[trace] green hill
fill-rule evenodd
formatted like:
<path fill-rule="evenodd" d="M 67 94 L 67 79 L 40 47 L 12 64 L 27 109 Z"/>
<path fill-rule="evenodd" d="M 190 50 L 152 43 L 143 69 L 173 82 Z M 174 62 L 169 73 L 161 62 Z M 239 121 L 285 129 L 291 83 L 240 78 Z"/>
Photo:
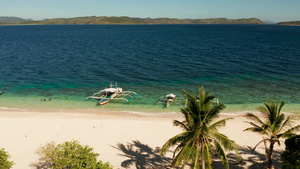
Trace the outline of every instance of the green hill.
<path fill-rule="evenodd" d="M 18 24 L 55 24 L 90 24 L 264 24 L 262 21 L 256 18 L 236 19 L 219 18 L 203 19 L 187 19 L 165 18 L 158 18 L 154 19 L 148 18 L 142 18 L 120 17 L 109 17 L 103 16 L 95 17 L 97 16 L 93 16 L 89 17 L 85 17 L 65 18 L 59 18 L 51 19 L 40 21 L 30 21 L 26 20 L 13 23 Z M 6 22 L 10 25 L 12 23 Z"/>
<path fill-rule="evenodd" d="M 43 24 L 264 24 L 262 21 L 256 18 L 242 19 L 237 19 L 233 20 L 225 18 L 200 19 L 187 19 L 165 18 L 158 18 L 154 19 L 148 18 L 144 19 L 140 18 L 120 17 L 105 17 L 107 16 L 97 17 L 93 16 L 91 17 L 86 17 L 68 18 L 62 19 L 64 18 L 52 19 L 40 22 Z"/>
<path fill-rule="evenodd" d="M 291 21 L 289 22 L 282 22 L 276 23 L 279 25 L 287 25 L 300 26 L 300 21 Z"/>

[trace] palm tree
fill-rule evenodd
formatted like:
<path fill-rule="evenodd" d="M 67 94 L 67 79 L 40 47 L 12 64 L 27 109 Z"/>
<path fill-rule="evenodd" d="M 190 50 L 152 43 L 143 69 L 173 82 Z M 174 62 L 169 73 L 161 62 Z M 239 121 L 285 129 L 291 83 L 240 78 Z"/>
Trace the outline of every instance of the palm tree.
<path fill-rule="evenodd" d="M 273 166 L 272 161 L 273 149 L 275 144 L 278 143 L 280 146 L 280 139 L 283 138 L 289 138 L 295 135 L 295 131 L 296 132 L 300 130 L 300 125 L 298 125 L 294 127 L 292 127 L 290 119 L 290 117 L 285 118 L 285 114 L 281 113 L 282 106 L 283 108 L 284 102 L 282 101 L 279 106 L 279 103 L 275 103 L 272 101 L 268 101 L 268 103 L 264 103 L 265 107 L 261 106 L 257 108 L 262 114 L 265 119 L 265 121 L 264 121 L 254 114 L 252 113 L 248 113 L 247 112 L 246 117 L 253 121 L 249 122 L 248 123 L 252 126 L 250 127 L 245 129 L 244 131 L 250 131 L 258 133 L 264 135 L 263 139 L 252 149 L 254 150 L 260 143 L 264 143 L 265 149 L 265 155 L 268 162 L 268 168 L 271 169 Z M 269 144 L 269 147 L 266 146 Z"/>
<path fill-rule="evenodd" d="M 190 94 L 185 91 L 183 91 L 187 98 L 187 105 L 185 109 L 181 109 L 181 113 L 185 116 L 185 120 L 181 122 L 176 120 L 172 123 L 176 126 L 182 127 L 184 131 L 168 140 L 163 146 L 161 153 L 162 155 L 166 153 L 172 146 L 177 146 L 174 152 L 173 157 L 174 158 L 171 165 L 173 167 L 182 166 L 183 169 L 185 165 L 189 165 L 195 169 L 200 167 L 203 169 L 208 168 L 212 168 L 212 160 L 211 153 L 214 153 L 219 156 L 219 157 L 227 169 L 229 165 L 225 150 L 237 150 L 237 145 L 225 135 L 218 132 L 217 128 L 225 125 L 226 121 L 230 118 L 223 119 L 213 123 L 213 121 L 217 118 L 220 111 L 226 107 L 222 104 L 216 104 L 211 101 L 216 97 L 209 95 L 202 87 L 199 89 L 199 93 L 198 97 L 194 96 Z"/>

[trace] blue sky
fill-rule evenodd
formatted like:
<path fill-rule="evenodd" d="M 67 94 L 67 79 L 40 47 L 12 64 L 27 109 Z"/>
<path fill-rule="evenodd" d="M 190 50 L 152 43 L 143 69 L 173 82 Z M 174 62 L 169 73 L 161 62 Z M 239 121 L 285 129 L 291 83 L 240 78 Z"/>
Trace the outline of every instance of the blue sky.
<path fill-rule="evenodd" d="M 146 17 L 157 18 L 165 17 L 174 18 L 189 18 L 193 19 L 200 18 L 210 18 L 225 17 L 231 19 L 256 17 L 262 20 L 270 20 L 276 22 L 285 21 L 300 20 L 300 0 L 0 0 L 0 16 L 15 16 L 24 18 L 38 20 L 49 18 L 65 18 L 83 16 L 124 16 L 144 18 Z"/>

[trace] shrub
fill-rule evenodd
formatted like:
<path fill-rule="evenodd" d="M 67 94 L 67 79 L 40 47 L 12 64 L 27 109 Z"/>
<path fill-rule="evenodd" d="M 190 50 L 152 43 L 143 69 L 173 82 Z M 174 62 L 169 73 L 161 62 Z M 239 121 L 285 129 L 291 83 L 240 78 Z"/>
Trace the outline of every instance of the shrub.
<path fill-rule="evenodd" d="M 283 163 L 282 169 L 300 169 L 300 135 L 299 135 L 286 139 L 285 143 L 286 147 L 285 151 L 281 154 L 281 159 Z"/>
<path fill-rule="evenodd" d="M 10 157 L 10 155 L 6 152 L 5 151 L 2 147 L 0 150 L 0 169 L 8 169 L 12 168 L 12 167 L 14 164 L 14 162 L 8 160 Z"/>
<path fill-rule="evenodd" d="M 75 169 L 79 168 L 100 169 L 111 169 L 113 168 L 108 162 L 104 163 L 101 161 L 97 161 L 97 156 L 98 158 L 99 154 L 92 152 L 94 150 L 88 146 L 87 145 L 83 146 L 77 141 L 68 141 L 61 144 L 56 145 L 54 142 L 46 144 L 47 145 L 40 147 L 37 151 L 38 156 L 39 154 L 39 163 L 38 163 L 34 165 L 40 168 L 70 169 L 69 168 Z"/>

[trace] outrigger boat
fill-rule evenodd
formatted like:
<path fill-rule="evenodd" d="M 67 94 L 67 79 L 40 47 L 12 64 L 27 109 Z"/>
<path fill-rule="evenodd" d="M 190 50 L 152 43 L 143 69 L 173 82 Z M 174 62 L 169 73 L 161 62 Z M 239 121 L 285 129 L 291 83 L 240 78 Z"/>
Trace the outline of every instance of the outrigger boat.
<path fill-rule="evenodd" d="M 109 88 L 106 88 L 98 92 L 93 94 L 93 95 L 86 98 L 85 100 L 92 99 L 90 98 L 97 99 L 98 99 L 100 105 L 104 105 L 111 101 L 111 100 L 115 99 L 119 99 L 124 100 L 127 102 L 128 102 L 132 99 L 138 94 L 132 91 L 123 91 L 121 87 L 117 87 L 117 83 L 114 85 L 113 86 L 111 82 L 111 86 L 110 84 Z"/>
<path fill-rule="evenodd" d="M 172 94 L 165 95 L 167 96 L 162 96 L 158 101 L 157 103 L 162 103 L 166 106 L 164 107 L 168 107 L 173 103 L 176 104 L 181 104 L 179 105 L 183 104 L 183 101 L 185 100 L 181 99 L 176 99 L 176 95 L 175 95 L 171 93 Z M 175 99 L 177 102 L 175 103 Z"/>
<path fill-rule="evenodd" d="M 186 104 L 188 100 L 183 98 L 176 98 L 176 95 L 172 94 L 167 94 L 169 95 L 163 96 L 156 102 L 158 103 L 162 103 L 166 106 L 164 107 L 169 107 L 171 104 L 186 105 Z M 213 98 L 215 99 L 209 100 L 213 103 L 219 105 L 219 100 L 217 98 Z M 199 101 L 199 99 L 197 96 L 197 100 Z"/>

